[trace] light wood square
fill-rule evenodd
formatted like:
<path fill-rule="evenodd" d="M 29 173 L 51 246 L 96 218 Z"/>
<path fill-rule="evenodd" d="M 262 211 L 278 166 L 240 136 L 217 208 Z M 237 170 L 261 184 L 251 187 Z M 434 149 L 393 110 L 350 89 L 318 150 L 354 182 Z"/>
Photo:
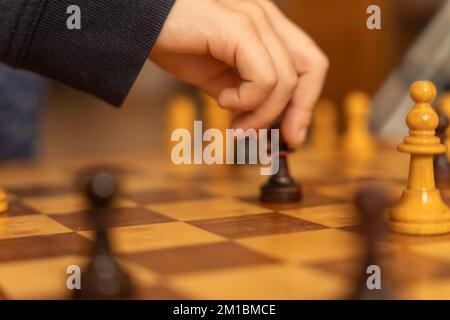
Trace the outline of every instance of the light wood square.
<path fill-rule="evenodd" d="M 419 281 L 409 286 L 404 287 L 401 291 L 399 295 L 399 299 L 418 300 L 450 300 L 450 280 L 440 279 L 438 280 L 429 280 Z"/>
<path fill-rule="evenodd" d="M 346 232 L 334 229 L 322 229 L 324 230 L 309 231 L 267 236 L 240 239 L 235 241 L 245 246 L 264 254 L 284 260 L 292 262 L 318 262 L 331 261 L 335 259 L 343 259 L 357 255 L 361 252 L 361 246 L 362 240 L 360 236 Z"/>
<path fill-rule="evenodd" d="M 395 199 L 400 198 L 402 193 L 406 186 L 400 183 L 387 181 L 378 182 L 370 181 L 356 181 L 352 182 L 332 185 L 322 186 L 317 187 L 316 191 L 325 196 L 335 197 L 349 200 L 353 201 L 356 193 L 363 188 L 368 187 L 376 187 L 386 194 Z"/>
<path fill-rule="evenodd" d="M 66 272 L 68 266 L 73 265 L 78 265 L 82 271 L 88 262 L 87 258 L 76 256 L 61 256 L 61 257 L 6 263 L 0 264 L 0 287 L 9 299 L 63 299 L 70 298 L 72 291 L 67 289 L 66 282 L 69 276 Z M 141 287 L 150 286 L 157 282 L 157 276 L 149 270 L 135 263 L 121 259 L 119 262 L 124 269 L 132 276 L 133 284 L 137 287 Z"/>
<path fill-rule="evenodd" d="M 422 255 L 427 256 L 431 258 L 435 258 L 436 260 L 443 261 L 450 263 L 450 241 L 443 242 L 435 242 L 413 245 L 409 247 L 410 252 L 418 253 Z"/>
<path fill-rule="evenodd" d="M 155 176 L 138 175 L 126 176 L 121 182 L 123 190 L 129 193 L 142 191 L 153 190 L 160 190 L 166 188 L 171 189 L 175 188 L 174 187 L 173 183 L 167 179 L 160 177 L 155 178 Z"/>
<path fill-rule="evenodd" d="M 162 204 L 152 205 L 146 206 L 152 210 L 161 213 L 175 219 L 183 221 L 195 220 L 212 219 L 216 218 L 238 216 L 263 213 L 268 212 L 268 210 L 260 206 L 231 198 L 215 198 L 203 200 L 188 201 L 182 202 Z"/>
<path fill-rule="evenodd" d="M 114 248 L 117 252 L 123 253 L 127 253 L 176 247 L 195 245 L 225 241 L 225 239 L 211 233 L 181 222 L 154 224 L 114 228 L 110 229 L 110 236 L 112 240 Z M 79 234 L 89 239 L 94 239 L 93 233 L 88 231 L 79 232 Z"/>
<path fill-rule="evenodd" d="M 342 183 L 340 184 L 320 186 L 319 186 L 315 188 L 316 192 L 317 192 L 322 195 L 326 196 L 339 198 L 346 199 L 352 199 L 354 195 L 354 191 L 358 184 L 354 183 Z"/>
<path fill-rule="evenodd" d="M 89 204 L 87 200 L 84 196 L 77 194 L 68 194 L 66 195 L 62 195 L 43 197 L 28 197 L 24 199 L 24 202 L 31 207 L 40 211 L 45 214 L 58 214 L 76 212 L 84 210 L 89 209 Z M 115 207 L 132 207 L 137 205 L 134 202 L 128 199 L 122 198 L 118 198 L 113 205 Z"/>
<path fill-rule="evenodd" d="M 299 208 L 291 210 L 281 211 L 281 213 L 305 220 L 323 225 L 334 228 L 344 227 L 348 226 L 357 225 L 359 220 L 354 206 L 350 204 L 338 204 L 334 205 L 328 205 L 305 208 Z"/>
<path fill-rule="evenodd" d="M 235 300 L 246 299 L 312 299 L 339 298 L 344 296 L 343 292 L 345 285 L 342 278 L 337 276 L 333 276 L 307 268 L 300 268 L 292 266 L 278 265 L 264 265 L 236 268 L 211 272 L 176 276 L 170 279 L 169 285 L 180 292 L 184 292 L 188 296 L 198 299 L 231 299 Z"/>
<path fill-rule="evenodd" d="M 37 215 L 30 215 L 10 217 L 6 216 L 0 217 L 0 239 L 4 239 L 42 235 L 66 233 L 72 232 L 72 230 L 66 227 L 45 215 L 35 214 Z"/>

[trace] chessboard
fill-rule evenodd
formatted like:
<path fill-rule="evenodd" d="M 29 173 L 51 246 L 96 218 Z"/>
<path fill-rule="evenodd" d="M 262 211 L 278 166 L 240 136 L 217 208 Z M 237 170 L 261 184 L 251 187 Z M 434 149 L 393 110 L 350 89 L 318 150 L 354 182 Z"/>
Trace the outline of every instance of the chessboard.
<path fill-rule="evenodd" d="M 111 168 L 120 174 L 120 193 L 110 210 L 109 229 L 114 251 L 121 265 L 131 275 L 134 287 L 132 298 L 141 299 L 344 299 L 350 297 L 359 284 L 357 278 L 363 268 L 364 242 L 353 200 L 356 190 L 375 184 L 393 200 L 398 199 L 406 185 L 409 159 L 407 155 L 397 152 L 394 146 L 382 146 L 371 159 L 357 160 L 348 158 L 344 152 L 320 150 L 306 146 L 289 156 L 291 174 L 303 186 L 303 201 L 293 204 L 264 204 L 259 202 L 260 187 L 268 178 L 259 174 L 259 167 L 246 165 L 210 166 L 174 166 L 168 157 L 157 157 L 153 154 L 139 154 L 65 159 L 36 162 L 17 162 L 1 164 L 0 181 L 10 198 L 10 210 L 0 216 L 0 297 L 4 299 L 70 299 L 74 293 L 66 287 L 68 266 L 86 266 L 93 238 L 93 228 L 86 217 L 90 209 L 84 195 L 74 186 L 78 173 L 86 167 L 101 166 Z M 450 299 L 450 235 L 432 236 L 405 236 L 387 232 L 377 243 L 377 253 L 381 264 L 383 289 L 393 299 Z M 450 203 L 450 190 L 441 190 L 444 199 Z"/>

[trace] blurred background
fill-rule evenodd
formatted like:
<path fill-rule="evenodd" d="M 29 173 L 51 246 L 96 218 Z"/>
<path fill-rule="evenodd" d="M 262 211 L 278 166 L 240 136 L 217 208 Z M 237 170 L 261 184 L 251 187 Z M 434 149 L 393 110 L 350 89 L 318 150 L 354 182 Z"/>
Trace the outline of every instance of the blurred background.
<path fill-rule="evenodd" d="M 361 89 L 373 94 L 400 61 L 405 53 L 445 0 L 380 0 L 376 1 L 354 0 L 337 1 L 333 0 L 283 0 L 281 5 L 286 14 L 311 35 L 331 60 L 331 66 L 323 95 L 340 104 L 344 96 L 351 90 Z M 38 125 L 32 133 L 37 139 L 36 154 L 42 158 L 47 158 L 106 153 L 123 153 L 141 151 L 160 152 L 166 143 L 163 138 L 166 102 L 184 88 L 181 84 L 149 62 L 143 70 L 126 102 L 120 109 L 116 109 L 94 98 L 57 83 L 44 83 L 46 95 L 34 95 L 32 101 L 41 105 L 39 115 L 33 114 L 30 119 L 36 119 Z M 380 6 L 382 13 L 382 30 L 368 30 L 366 26 L 366 8 L 374 4 Z M 21 92 L 21 97 L 30 97 L 31 88 L 17 86 L 12 89 Z M 0 77 L 0 87 L 5 84 L 8 78 Z M 4 91 L 0 97 L 0 107 L 4 101 Z"/>

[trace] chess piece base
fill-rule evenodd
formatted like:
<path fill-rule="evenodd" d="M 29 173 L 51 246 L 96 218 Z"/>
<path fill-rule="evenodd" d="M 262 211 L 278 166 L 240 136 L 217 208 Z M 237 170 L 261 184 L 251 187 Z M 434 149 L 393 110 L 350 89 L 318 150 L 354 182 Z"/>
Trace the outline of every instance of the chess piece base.
<path fill-rule="evenodd" d="M 388 228 L 393 232 L 398 233 L 412 235 L 434 235 L 450 233 L 450 211 L 443 201 L 437 189 L 429 191 L 419 191 L 405 190 L 400 200 L 389 212 Z"/>
<path fill-rule="evenodd" d="M 75 290 L 74 298 L 81 300 L 93 300 L 126 299 L 130 297 L 132 292 L 132 285 L 130 276 L 122 270 L 113 257 L 106 254 L 104 255 L 98 255 L 90 264 L 84 273 L 83 273 L 80 290 Z"/>
<path fill-rule="evenodd" d="M 264 203 L 291 203 L 300 201 L 302 198 L 302 192 L 301 188 L 298 184 L 294 183 L 287 185 L 277 185 L 269 183 L 261 187 L 261 194 L 260 201 Z"/>
<path fill-rule="evenodd" d="M 416 235 L 420 236 L 435 235 L 446 234 L 450 232 L 450 222 L 444 223 L 445 222 L 435 223 L 409 223 L 411 222 L 405 223 L 401 222 L 389 221 L 388 226 L 389 230 L 395 233 L 410 235 Z"/>

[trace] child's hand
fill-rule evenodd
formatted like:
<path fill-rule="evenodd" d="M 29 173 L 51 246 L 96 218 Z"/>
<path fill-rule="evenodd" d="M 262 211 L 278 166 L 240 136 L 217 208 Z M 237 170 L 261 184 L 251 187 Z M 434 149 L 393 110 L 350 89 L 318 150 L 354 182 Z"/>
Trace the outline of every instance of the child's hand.
<path fill-rule="evenodd" d="M 303 143 L 310 120 L 313 107 L 321 91 L 328 67 L 328 59 L 311 39 L 300 29 L 285 17 L 275 5 L 266 0 L 177 0 L 150 56 L 152 60 L 166 70 L 182 80 L 198 86 L 209 94 L 218 99 L 220 106 L 236 113 L 231 126 L 244 129 L 268 127 L 284 110 L 284 117 L 281 129 L 284 137 L 292 147 Z"/>

